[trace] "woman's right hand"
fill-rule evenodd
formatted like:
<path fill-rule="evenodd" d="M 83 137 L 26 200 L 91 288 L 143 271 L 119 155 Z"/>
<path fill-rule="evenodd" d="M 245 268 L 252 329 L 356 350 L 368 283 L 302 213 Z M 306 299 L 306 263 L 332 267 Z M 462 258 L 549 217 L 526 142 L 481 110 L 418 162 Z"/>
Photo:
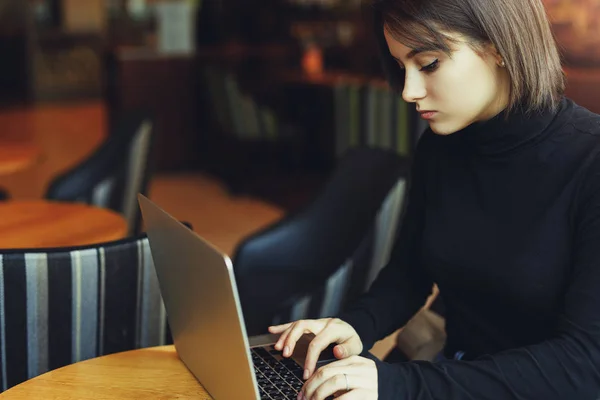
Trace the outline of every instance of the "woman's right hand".
<path fill-rule="evenodd" d="M 298 340 L 305 334 L 311 333 L 315 335 L 314 339 L 309 344 L 305 362 L 303 378 L 306 380 L 314 373 L 317 361 L 321 352 L 332 343 L 337 343 L 333 350 L 334 356 L 338 359 L 344 359 L 354 355 L 359 355 L 363 349 L 363 345 L 357 333 L 353 327 L 347 323 L 337 318 L 325 318 L 314 320 L 301 320 L 281 325 L 273 326 L 269 327 L 269 332 L 273 334 L 281 334 L 275 345 L 275 349 L 283 352 L 283 357 L 289 357 L 293 354 L 295 346 Z"/>

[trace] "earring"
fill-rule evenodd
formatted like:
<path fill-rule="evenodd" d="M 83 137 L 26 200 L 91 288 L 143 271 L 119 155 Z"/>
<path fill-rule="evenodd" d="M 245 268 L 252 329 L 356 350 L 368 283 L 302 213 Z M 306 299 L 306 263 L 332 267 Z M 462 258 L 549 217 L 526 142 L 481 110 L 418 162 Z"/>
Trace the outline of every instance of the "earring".
<path fill-rule="evenodd" d="M 504 68 L 506 65 L 505 61 L 503 60 L 502 59 L 499 65 Z"/>

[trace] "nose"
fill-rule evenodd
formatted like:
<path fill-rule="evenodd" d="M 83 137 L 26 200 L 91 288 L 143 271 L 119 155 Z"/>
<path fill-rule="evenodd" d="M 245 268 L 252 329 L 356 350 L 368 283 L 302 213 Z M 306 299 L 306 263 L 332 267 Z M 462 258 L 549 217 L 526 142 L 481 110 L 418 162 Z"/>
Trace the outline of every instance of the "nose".
<path fill-rule="evenodd" d="M 427 93 L 424 81 L 421 75 L 417 72 L 409 72 L 407 68 L 405 75 L 405 81 L 402 96 L 405 101 L 409 103 L 413 103 L 424 98 Z"/>

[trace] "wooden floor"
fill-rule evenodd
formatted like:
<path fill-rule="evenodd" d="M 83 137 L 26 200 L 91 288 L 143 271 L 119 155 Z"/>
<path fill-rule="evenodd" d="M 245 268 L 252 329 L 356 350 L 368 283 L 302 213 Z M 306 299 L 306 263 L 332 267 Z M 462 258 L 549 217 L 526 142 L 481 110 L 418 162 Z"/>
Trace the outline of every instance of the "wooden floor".
<path fill-rule="evenodd" d="M 76 164 L 89 155 L 102 142 L 106 132 L 106 116 L 104 107 L 99 103 L 86 103 L 88 104 L 42 106 L 32 109 L 5 110 L 0 112 L 0 139 L 33 141 L 41 147 L 43 156 L 34 166 L 24 171 L 7 176 L 0 176 L 0 186 L 6 190 L 15 198 L 38 198 L 43 196 L 50 181 L 58 173 Z M 219 182 L 198 173 L 182 173 L 178 174 L 158 174 L 151 183 L 149 196 L 176 217 L 192 224 L 196 232 L 205 237 L 227 253 L 231 254 L 239 240 L 250 233 L 280 218 L 283 212 L 280 208 L 260 200 L 244 197 L 230 197 Z"/>
<path fill-rule="evenodd" d="M 150 197 L 165 209 L 179 219 L 189 222 L 193 225 L 194 230 L 228 254 L 232 254 L 236 245 L 243 237 L 280 218 L 283 214 L 281 209 L 256 199 L 245 197 L 230 197 L 221 183 L 197 173 L 162 175 L 155 177 L 150 190 Z"/>

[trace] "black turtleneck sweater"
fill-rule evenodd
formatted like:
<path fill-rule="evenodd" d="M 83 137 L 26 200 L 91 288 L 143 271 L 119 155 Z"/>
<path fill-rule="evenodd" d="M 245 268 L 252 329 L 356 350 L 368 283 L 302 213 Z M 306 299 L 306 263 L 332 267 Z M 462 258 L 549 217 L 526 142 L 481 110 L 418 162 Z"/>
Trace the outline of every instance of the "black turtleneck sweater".
<path fill-rule="evenodd" d="M 379 399 L 412 400 L 446 399 L 593 400 L 600 398 L 600 117 L 564 98 L 557 112 L 548 112 L 530 117 L 517 113 L 506 119 L 504 112 L 489 121 L 474 124 L 452 135 L 440 136 L 427 130 L 419 142 L 413 165 L 407 208 L 389 264 L 382 271 L 368 293 L 341 317 L 356 329 L 366 349 L 406 323 L 425 302 L 436 282 L 446 308 L 447 360 L 439 362 L 378 363 Z M 462 361 L 451 359 L 457 350 L 466 353 Z"/>

